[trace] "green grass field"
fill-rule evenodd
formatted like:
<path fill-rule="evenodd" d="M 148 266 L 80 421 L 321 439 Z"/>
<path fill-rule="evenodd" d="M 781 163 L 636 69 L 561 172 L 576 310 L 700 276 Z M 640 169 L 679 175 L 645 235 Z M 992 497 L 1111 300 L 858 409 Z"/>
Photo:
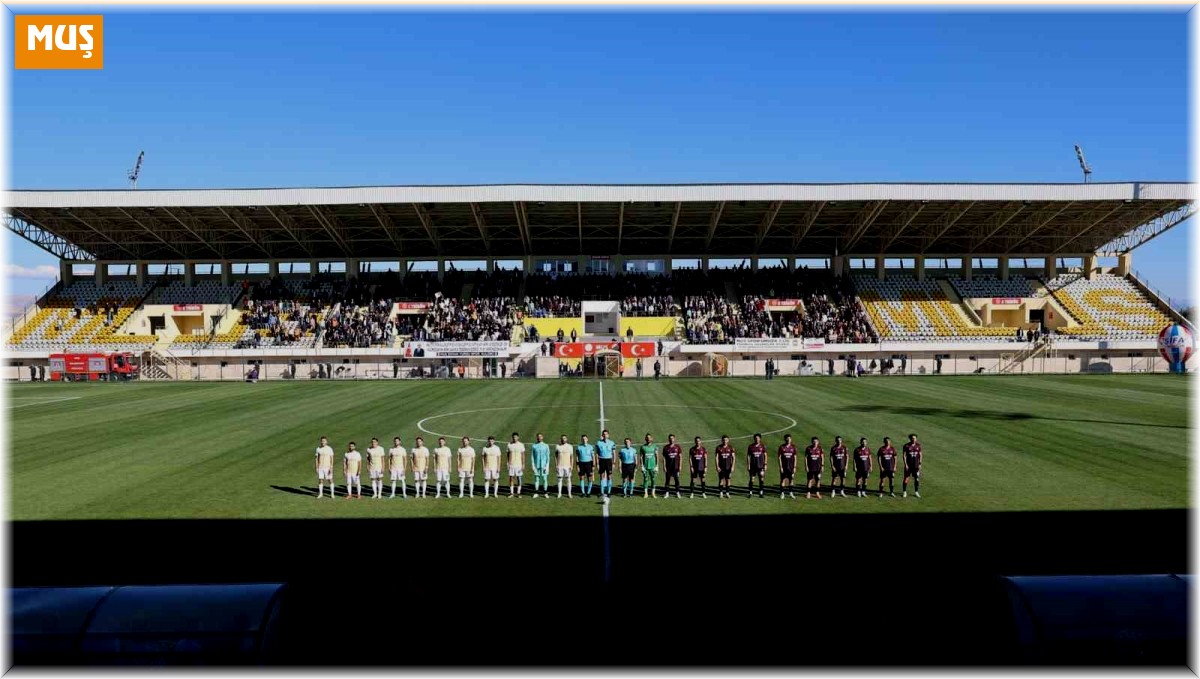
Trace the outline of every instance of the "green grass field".
<path fill-rule="evenodd" d="M 11 516 L 13 520 L 148 518 L 247 518 L 595 515 L 601 511 L 596 500 L 510 499 L 429 500 L 315 500 L 311 453 L 320 434 L 329 436 L 337 453 L 341 492 L 340 455 L 349 439 L 365 449 L 374 435 L 387 444 L 398 434 L 408 447 L 421 430 L 476 439 L 518 431 L 528 444 L 540 430 L 553 442 L 559 434 L 599 436 L 601 402 L 599 381 L 466 381 L 462 382 L 25 384 L 8 386 L 11 432 Z M 710 440 L 728 432 L 742 453 L 752 432 L 763 431 L 771 452 L 790 431 L 801 445 L 816 434 L 828 449 L 837 434 L 852 444 L 865 435 L 875 448 L 886 434 L 899 446 L 910 431 L 920 435 L 925 454 L 921 499 L 827 498 L 817 500 L 744 499 L 613 499 L 612 516 L 856 512 L 913 512 L 1179 508 L 1188 506 L 1188 380 L 1166 375 L 833 379 L 624 381 L 603 383 L 604 417 L 615 438 L 676 434 L 686 447 L 695 434 Z M 744 488 L 746 477 L 742 455 L 734 488 Z"/>

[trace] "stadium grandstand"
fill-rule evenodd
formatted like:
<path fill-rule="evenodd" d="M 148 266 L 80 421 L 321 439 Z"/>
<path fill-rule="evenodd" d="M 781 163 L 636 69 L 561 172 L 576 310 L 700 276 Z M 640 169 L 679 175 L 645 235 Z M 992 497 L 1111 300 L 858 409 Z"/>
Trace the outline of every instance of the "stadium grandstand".
<path fill-rule="evenodd" d="M 466 376 L 494 375 L 623 377 L 658 364 L 665 375 L 761 375 L 769 358 L 780 374 L 1091 372 L 1165 372 L 1154 338 L 1168 322 L 1189 322 L 1132 267 L 1134 249 L 1193 215 L 1191 184 L 1130 182 L 1079 184 L 804 184 L 416 186 L 264 189 L 7 191 L 6 226 L 61 261 L 56 285 L 6 326 L 7 378 L 24 379 L 56 353 L 131 352 L 146 379 L 334 379 L 453 375 L 460 364 Z"/>

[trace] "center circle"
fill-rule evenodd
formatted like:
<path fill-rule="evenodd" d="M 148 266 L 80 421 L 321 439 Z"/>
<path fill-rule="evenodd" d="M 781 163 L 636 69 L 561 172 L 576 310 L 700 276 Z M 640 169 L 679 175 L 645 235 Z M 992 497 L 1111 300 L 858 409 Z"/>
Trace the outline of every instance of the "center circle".
<path fill-rule="evenodd" d="M 637 408 L 642 409 L 653 408 L 697 410 L 712 410 L 753 413 L 775 417 L 788 422 L 786 426 L 768 431 L 760 432 L 763 437 L 783 432 L 793 428 L 798 424 L 797 420 L 781 413 L 755 409 L 715 406 L 665 405 L 646 404 L 617 404 L 606 406 L 606 410 L 625 408 Z M 500 407 L 473 409 L 432 415 L 418 421 L 417 428 L 426 434 L 453 439 L 458 439 L 469 435 L 437 432 L 425 427 L 428 422 L 449 417 L 478 413 L 517 410 L 527 410 L 529 406 L 508 406 Z M 598 408 L 596 403 L 588 404 L 565 404 L 537 406 L 542 409 L 587 408 Z M 754 434 L 729 437 L 733 441 L 752 438 Z M 703 443 L 718 442 L 719 438 L 702 439 Z M 471 436 L 472 440 L 486 437 Z"/>

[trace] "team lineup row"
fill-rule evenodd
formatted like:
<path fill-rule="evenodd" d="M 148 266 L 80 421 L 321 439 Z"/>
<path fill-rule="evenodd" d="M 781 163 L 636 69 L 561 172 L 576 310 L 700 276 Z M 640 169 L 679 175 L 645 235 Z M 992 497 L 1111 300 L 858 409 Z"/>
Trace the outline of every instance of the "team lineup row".
<path fill-rule="evenodd" d="M 393 447 L 385 451 L 373 437 L 364 457 L 350 441 L 341 463 L 348 499 L 361 497 L 360 475 L 365 462 L 374 498 L 384 498 L 384 472 L 390 476 L 392 499 L 399 483 L 403 499 L 408 497 L 407 473 L 411 470 L 416 497 L 427 497 L 427 477 L 432 457 L 436 498 L 440 498 L 444 486 L 447 499 L 451 496 L 451 463 L 458 471 L 458 497 L 474 497 L 477 454 L 484 474 L 484 497 L 499 497 L 502 457 L 506 463 L 510 498 L 521 496 L 527 449 L 515 431 L 503 454 L 494 436 L 487 436 L 487 445 L 477 452 L 465 436 L 456 452 L 447 447 L 445 437 L 437 438 L 438 445 L 430 452 L 419 435 L 411 449 L 405 449 L 399 436 L 393 438 Z M 605 429 L 594 445 L 582 434 L 578 444 L 571 444 L 564 433 L 553 450 L 540 432 L 528 452 L 533 475 L 533 497 L 550 497 L 549 475 L 552 460 L 557 474 L 557 497 L 573 497 L 572 478 L 577 474 L 581 497 L 591 497 L 595 479 L 599 475 L 601 496 L 606 502 L 612 493 L 614 464 L 619 463 L 623 498 L 636 496 L 635 475 L 640 471 L 643 479 L 642 497 L 658 497 L 659 448 L 650 433 L 637 448 L 628 436 L 620 448 Z M 849 451 L 839 435 L 829 453 L 830 497 L 845 496 L 846 475 L 852 465 L 857 497 L 868 497 L 867 482 L 877 458 L 879 467 L 878 496 L 883 497 L 885 480 L 889 496 L 893 496 L 898 453 L 887 436 L 878 450 L 873 452 L 863 437 L 854 451 Z M 683 498 L 680 477 L 686 456 L 689 472 L 689 497 L 695 497 L 697 482 L 701 496 L 706 498 L 709 454 L 698 435 L 686 455 L 672 433 L 661 450 L 664 498 L 670 497 L 672 484 L 677 498 Z M 806 498 L 822 498 L 820 480 L 825 468 L 825 453 L 817 436 L 800 454 L 788 433 L 776 452 L 780 497 L 795 498 L 794 484 L 799 458 L 804 457 Z M 765 497 L 765 479 L 770 456 L 758 433 L 745 451 L 749 478 L 747 492 L 752 498 L 756 480 L 759 497 Z M 729 498 L 738 455 L 726 434 L 715 450 L 719 498 Z M 922 449 L 914 433 L 903 446 L 902 497 L 907 497 L 909 480 L 913 480 L 915 497 L 920 497 Z M 324 496 L 325 483 L 329 484 L 330 498 L 335 497 L 334 452 L 323 435 L 315 452 L 314 465 L 318 482 L 318 498 Z"/>

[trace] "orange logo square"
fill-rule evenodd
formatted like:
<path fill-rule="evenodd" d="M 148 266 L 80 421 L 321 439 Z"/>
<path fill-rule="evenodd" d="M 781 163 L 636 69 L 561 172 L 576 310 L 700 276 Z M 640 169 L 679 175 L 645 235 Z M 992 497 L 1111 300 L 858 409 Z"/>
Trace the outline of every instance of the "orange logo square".
<path fill-rule="evenodd" d="M 103 69 L 103 15 L 15 15 L 15 27 L 13 36 L 15 51 L 14 65 L 16 69 Z"/>

